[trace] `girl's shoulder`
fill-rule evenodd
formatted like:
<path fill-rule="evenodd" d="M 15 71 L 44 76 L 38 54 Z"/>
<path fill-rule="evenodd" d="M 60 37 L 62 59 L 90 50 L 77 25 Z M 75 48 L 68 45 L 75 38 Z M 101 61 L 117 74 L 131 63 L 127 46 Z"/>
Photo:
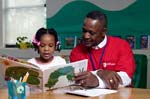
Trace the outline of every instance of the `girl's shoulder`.
<path fill-rule="evenodd" d="M 26 60 L 31 63 L 36 61 L 36 58 L 32 58 L 30 59 Z"/>
<path fill-rule="evenodd" d="M 60 60 L 65 59 L 60 56 L 54 56 L 54 59 L 56 59 Z"/>
<path fill-rule="evenodd" d="M 66 63 L 66 60 L 60 56 L 54 56 L 54 61 Z"/>
<path fill-rule="evenodd" d="M 30 59 L 29 59 L 26 61 L 37 66 L 39 65 L 37 62 L 36 58 L 32 58 Z"/>

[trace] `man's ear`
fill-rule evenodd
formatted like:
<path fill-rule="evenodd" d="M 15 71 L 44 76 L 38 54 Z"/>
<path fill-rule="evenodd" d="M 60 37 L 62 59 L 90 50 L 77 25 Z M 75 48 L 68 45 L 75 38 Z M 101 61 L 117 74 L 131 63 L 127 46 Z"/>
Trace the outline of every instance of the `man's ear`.
<path fill-rule="evenodd" d="M 102 35 L 105 36 L 107 31 L 107 28 L 105 26 L 102 31 Z"/>

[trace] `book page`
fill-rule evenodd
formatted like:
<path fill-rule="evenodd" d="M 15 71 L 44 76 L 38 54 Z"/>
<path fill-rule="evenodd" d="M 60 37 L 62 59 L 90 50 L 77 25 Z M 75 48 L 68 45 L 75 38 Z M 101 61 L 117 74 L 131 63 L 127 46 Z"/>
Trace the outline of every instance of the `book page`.
<path fill-rule="evenodd" d="M 87 70 L 87 59 L 86 59 L 84 60 L 83 60 L 67 64 L 56 66 L 55 66 L 44 71 L 43 76 L 43 83 L 44 81 L 43 85 L 44 83 L 43 87 L 45 86 L 50 89 L 58 88 L 60 87 L 64 87 L 75 83 L 74 82 L 72 79 L 75 75 L 77 73 L 82 72 Z"/>

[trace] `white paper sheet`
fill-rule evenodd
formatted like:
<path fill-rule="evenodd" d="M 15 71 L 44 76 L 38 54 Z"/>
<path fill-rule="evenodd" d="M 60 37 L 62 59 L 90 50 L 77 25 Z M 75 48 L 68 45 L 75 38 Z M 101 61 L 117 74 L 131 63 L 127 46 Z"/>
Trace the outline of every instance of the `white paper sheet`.
<path fill-rule="evenodd" d="M 91 97 L 95 97 L 96 96 L 108 94 L 115 93 L 117 92 L 117 90 L 103 89 L 94 88 L 92 89 L 87 89 L 79 90 L 81 89 L 75 90 L 65 90 L 66 93 L 71 94 L 84 96 Z"/>

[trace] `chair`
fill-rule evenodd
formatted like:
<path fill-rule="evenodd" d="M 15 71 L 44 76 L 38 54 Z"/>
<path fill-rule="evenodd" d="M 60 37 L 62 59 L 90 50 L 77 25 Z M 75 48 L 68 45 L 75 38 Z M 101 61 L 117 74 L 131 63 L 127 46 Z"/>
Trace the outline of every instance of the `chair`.
<path fill-rule="evenodd" d="M 136 67 L 134 75 L 132 79 L 133 86 L 136 88 L 146 88 L 147 86 L 147 65 L 148 63 L 147 56 L 143 54 L 134 54 L 135 61 L 136 65 Z"/>

